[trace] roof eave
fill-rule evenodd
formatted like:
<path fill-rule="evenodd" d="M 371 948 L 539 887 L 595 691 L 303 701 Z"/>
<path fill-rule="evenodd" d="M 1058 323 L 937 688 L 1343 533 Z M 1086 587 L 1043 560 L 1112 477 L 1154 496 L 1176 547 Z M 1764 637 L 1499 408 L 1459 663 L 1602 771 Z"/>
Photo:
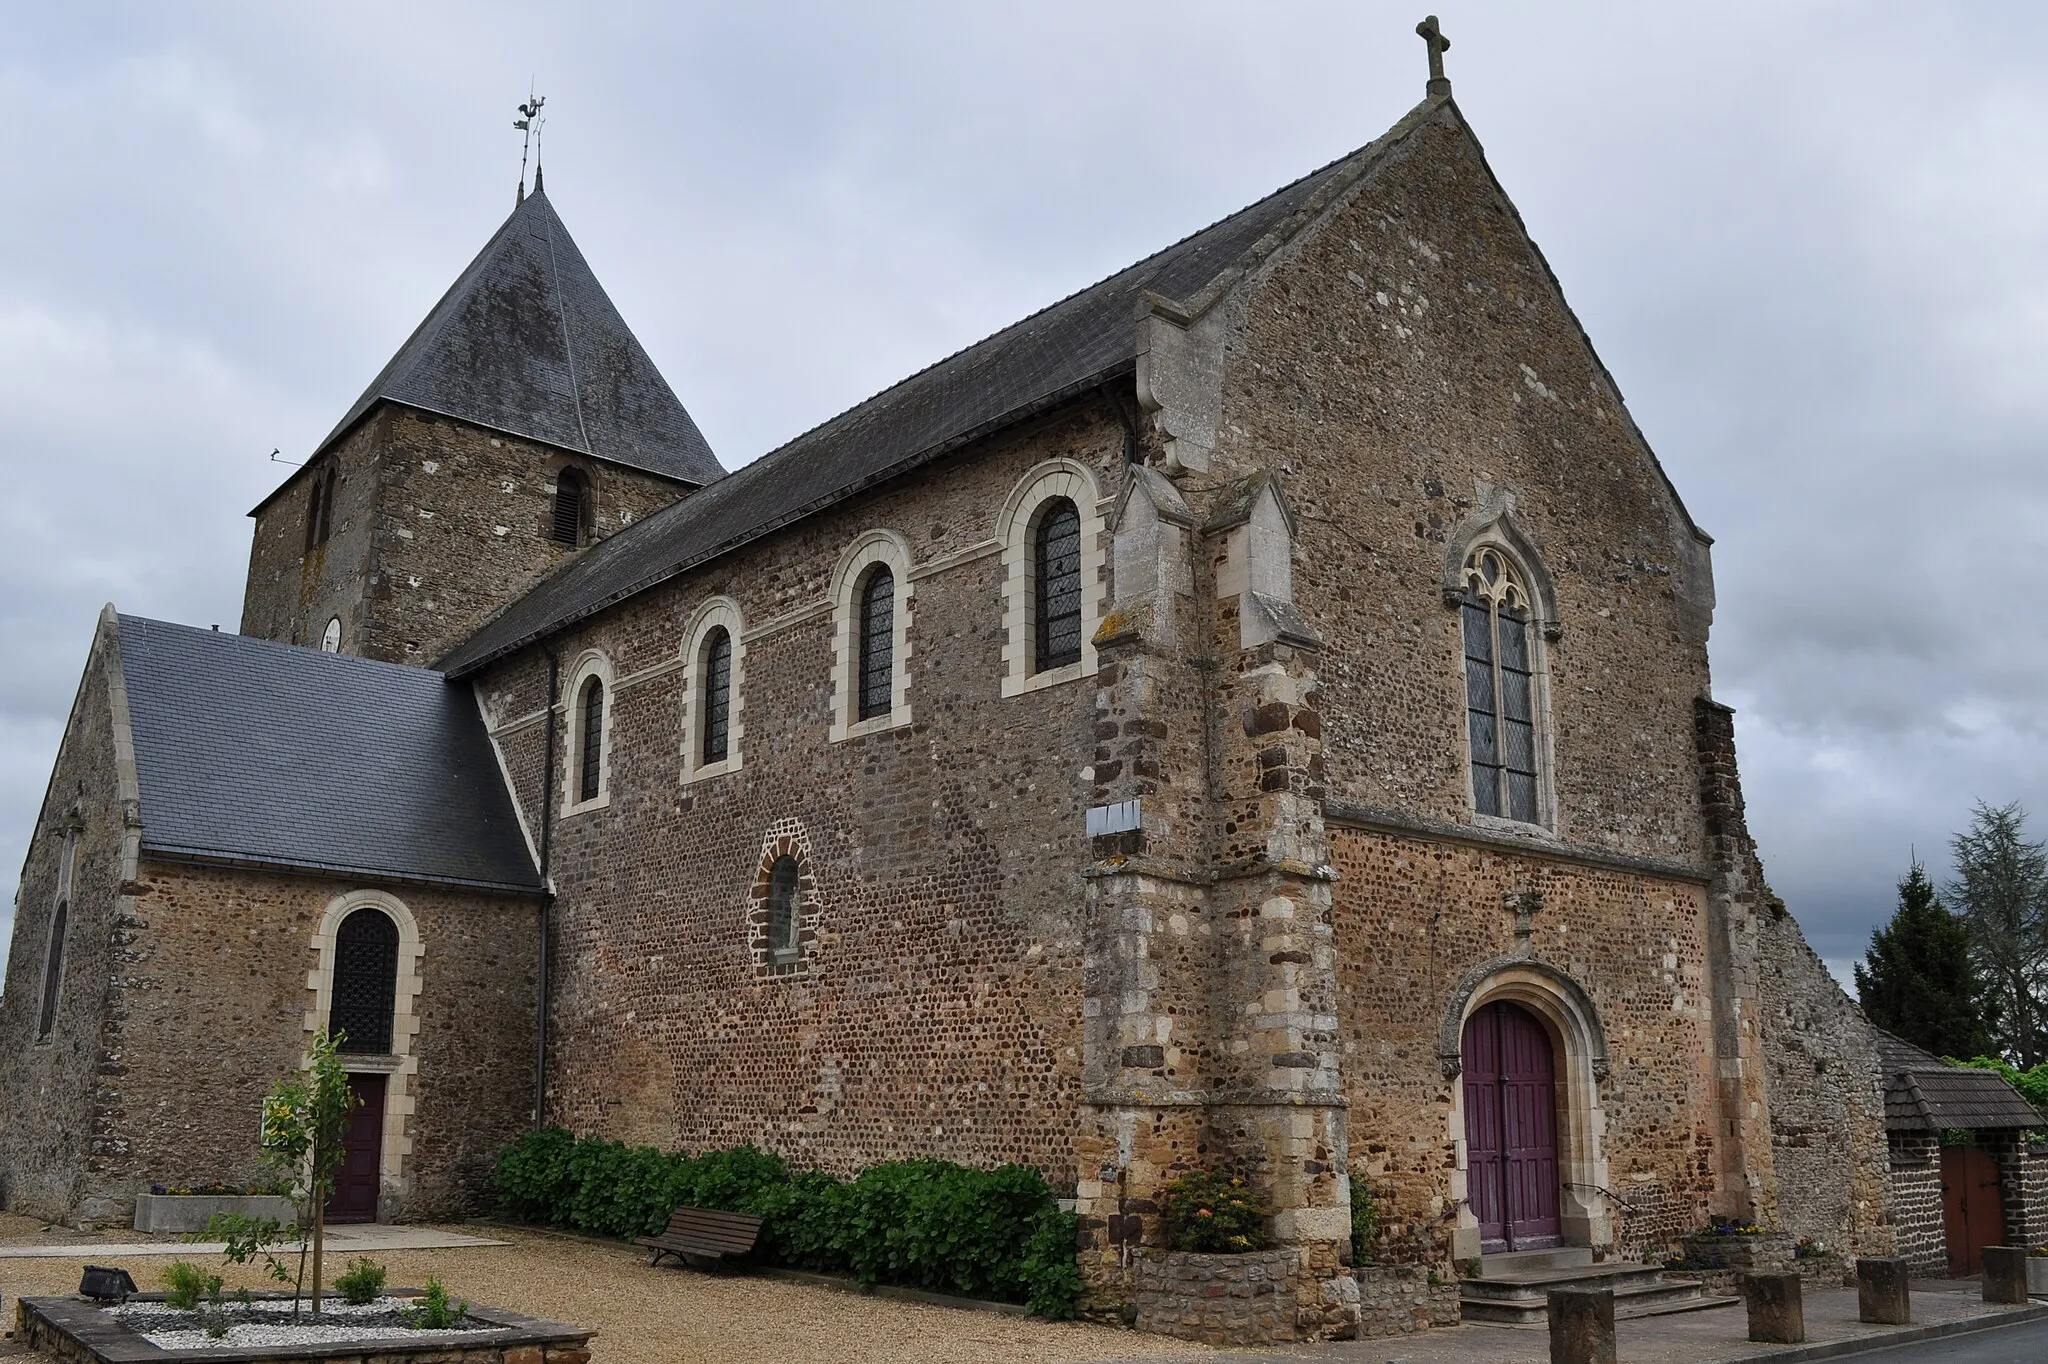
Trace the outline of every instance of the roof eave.
<path fill-rule="evenodd" d="M 546 898 L 550 893 L 537 879 L 532 883 L 517 883 L 308 860 L 273 857 L 231 851 L 155 843 L 145 837 L 140 847 L 143 860 L 155 860 L 213 867 L 411 885 L 428 885 L 529 898 Z"/>
<path fill-rule="evenodd" d="M 784 515 L 717 544 L 699 554 L 656 571 L 612 593 L 471 659 L 452 662 L 465 645 L 460 644 L 432 665 L 453 680 L 465 679 L 488 665 L 643 592 L 887 482 L 953 454 L 964 447 L 1041 416 L 1135 371 L 1135 357 L 1125 358 L 1051 392 L 790 510 Z"/>

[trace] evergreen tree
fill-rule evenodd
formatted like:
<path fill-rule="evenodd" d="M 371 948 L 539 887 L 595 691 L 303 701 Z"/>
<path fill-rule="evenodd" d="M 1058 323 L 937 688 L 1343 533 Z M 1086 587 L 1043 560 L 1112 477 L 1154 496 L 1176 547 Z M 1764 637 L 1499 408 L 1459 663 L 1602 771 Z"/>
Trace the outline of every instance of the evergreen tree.
<path fill-rule="evenodd" d="M 1970 939 L 1964 922 L 1942 905 L 1917 858 L 1906 877 L 1898 883 L 1898 906 L 1888 925 L 1873 931 L 1865 962 L 1853 968 L 1861 1008 L 1876 1026 L 1939 1056 L 1974 1057 L 1989 1051 L 1994 1043 L 1979 1010 L 1983 993 L 1970 957 Z"/>
<path fill-rule="evenodd" d="M 1980 801 L 1974 810 L 1970 829 L 1952 840 L 1956 878 L 1947 888 L 1945 896 L 1968 927 L 1973 961 L 1991 1006 L 1986 1009 L 1998 1051 L 2025 1070 L 2048 1058 L 2048 1012 L 2043 1005 L 2043 987 L 2048 981 L 2048 845 L 2024 838 L 2026 814 L 2018 802 L 1993 808 Z"/>

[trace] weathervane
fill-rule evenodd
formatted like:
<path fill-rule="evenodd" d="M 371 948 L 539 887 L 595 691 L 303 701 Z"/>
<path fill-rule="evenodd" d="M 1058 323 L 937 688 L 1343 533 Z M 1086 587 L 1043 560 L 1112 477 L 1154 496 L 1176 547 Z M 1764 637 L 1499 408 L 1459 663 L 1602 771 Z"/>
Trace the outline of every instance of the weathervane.
<path fill-rule="evenodd" d="M 512 125 L 524 134 L 522 146 L 522 159 L 516 203 L 523 202 L 526 193 L 525 176 L 529 150 L 534 150 L 536 171 L 536 192 L 541 188 L 538 158 L 538 143 L 544 120 L 538 116 L 545 103 L 545 98 L 534 96 L 531 82 L 529 99 L 517 107 L 521 117 Z"/>

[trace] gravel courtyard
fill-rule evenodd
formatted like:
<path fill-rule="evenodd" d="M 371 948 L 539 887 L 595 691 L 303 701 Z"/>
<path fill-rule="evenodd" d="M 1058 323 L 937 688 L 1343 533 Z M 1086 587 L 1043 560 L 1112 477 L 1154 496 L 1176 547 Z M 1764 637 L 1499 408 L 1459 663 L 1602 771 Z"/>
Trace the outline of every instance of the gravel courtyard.
<path fill-rule="evenodd" d="M 784 1364 L 796 1361 L 873 1361 L 877 1364 L 1071 1364 L 1200 1356 L 1202 1347 L 1105 1327 L 1036 1321 L 1003 1315 L 874 1298 L 757 1276 L 713 1276 L 666 1267 L 648 1270 L 643 1252 L 620 1245 L 517 1229 L 468 1226 L 452 1229 L 508 1241 L 506 1246 L 425 1251 L 396 1251 L 377 1256 L 393 1285 L 419 1286 L 435 1274 L 460 1298 L 597 1327 L 593 1360 L 611 1364 Z M 16 1296 L 75 1292 L 81 1260 L 71 1259 L 0 1259 L 0 1307 L 11 1329 Z M 126 1242 L 137 1239 L 131 1231 L 88 1236 L 62 1229 L 45 1234 L 35 1221 L 0 1214 L 0 1244 Z M 149 1257 L 126 1262 L 143 1289 L 156 1290 L 168 1258 Z M 230 1286 L 272 1287 L 257 1274 L 228 1275 Z M 329 1279 L 345 1266 L 329 1261 Z"/>

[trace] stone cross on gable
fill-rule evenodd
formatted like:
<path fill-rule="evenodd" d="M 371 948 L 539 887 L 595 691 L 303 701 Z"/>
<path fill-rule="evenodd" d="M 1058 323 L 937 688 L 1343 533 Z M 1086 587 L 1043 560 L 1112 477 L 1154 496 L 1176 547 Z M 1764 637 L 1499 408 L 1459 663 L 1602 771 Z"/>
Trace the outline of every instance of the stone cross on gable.
<path fill-rule="evenodd" d="M 1450 40 L 1443 35 L 1437 15 L 1428 15 L 1416 28 L 1416 33 L 1424 39 L 1428 49 L 1429 70 L 1430 74 L 1426 89 L 1429 95 L 1447 95 L 1450 91 L 1450 83 L 1445 75 L 1443 56 L 1450 46 Z"/>

